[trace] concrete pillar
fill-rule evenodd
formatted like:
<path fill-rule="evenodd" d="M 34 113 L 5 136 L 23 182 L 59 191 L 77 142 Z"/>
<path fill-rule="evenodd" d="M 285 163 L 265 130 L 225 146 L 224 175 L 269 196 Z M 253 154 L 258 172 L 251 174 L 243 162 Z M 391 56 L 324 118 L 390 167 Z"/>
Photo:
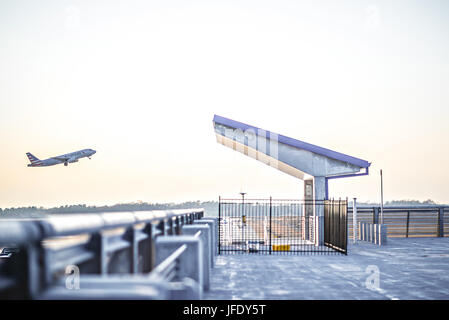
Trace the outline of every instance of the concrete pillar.
<path fill-rule="evenodd" d="M 317 237 L 317 245 L 324 245 L 324 201 L 326 197 L 326 181 L 325 177 L 313 177 L 313 200 L 315 200 L 315 204 L 314 215 L 318 217 L 317 221 L 318 221 L 319 225 Z"/>
<path fill-rule="evenodd" d="M 315 232 L 316 232 L 315 244 L 316 246 L 320 246 L 324 245 L 324 215 L 320 216 L 316 216 L 315 218 L 316 224 Z"/>
<path fill-rule="evenodd" d="M 206 224 L 193 224 L 189 225 L 182 226 L 182 235 L 195 235 L 198 231 L 202 231 L 200 237 L 202 241 L 203 250 L 202 251 L 203 255 L 202 260 L 203 266 L 202 271 L 203 269 L 203 284 L 204 290 L 208 291 L 210 284 L 209 277 L 210 279 L 210 269 L 211 265 L 210 260 L 210 256 L 212 252 L 210 227 Z"/>
<path fill-rule="evenodd" d="M 215 247 L 214 251 L 215 255 L 218 255 L 218 238 L 219 234 L 218 217 L 209 217 L 207 216 L 203 218 L 200 220 L 209 221 L 214 221 L 214 230 L 215 238 L 213 239 L 215 242 Z"/>
<path fill-rule="evenodd" d="M 187 244 L 187 250 L 180 256 L 179 267 L 179 277 L 181 280 L 186 277 L 193 279 L 200 285 L 200 289 L 204 287 L 204 270 L 203 272 L 204 264 L 203 262 L 204 258 L 202 239 L 194 237 L 190 235 L 179 235 L 175 236 L 161 236 L 157 237 L 155 242 L 156 252 L 156 265 L 159 265 L 163 261 L 182 245 Z"/>
<path fill-rule="evenodd" d="M 302 231 L 303 235 L 303 239 L 308 240 L 310 240 L 309 229 L 309 222 L 310 224 L 309 218 L 313 216 L 314 214 L 314 207 L 313 202 L 314 198 L 313 185 L 314 187 L 313 179 L 307 179 L 309 180 L 304 180 L 304 198 L 305 202 L 304 207 L 304 218 Z"/>
<path fill-rule="evenodd" d="M 211 267 L 213 267 L 215 262 L 215 255 L 218 254 L 218 250 L 217 241 L 218 234 L 217 221 L 213 219 L 203 218 L 202 219 L 196 220 L 195 220 L 194 224 L 205 224 L 209 226 L 211 234 L 211 242 L 210 240 L 211 248 L 210 257 Z"/>
<path fill-rule="evenodd" d="M 314 199 L 317 200 L 324 200 L 326 195 L 325 187 L 326 183 L 325 181 L 325 177 L 314 177 Z M 320 216 L 323 214 L 317 214 L 316 215 Z M 324 214 L 324 209 L 323 212 Z"/>

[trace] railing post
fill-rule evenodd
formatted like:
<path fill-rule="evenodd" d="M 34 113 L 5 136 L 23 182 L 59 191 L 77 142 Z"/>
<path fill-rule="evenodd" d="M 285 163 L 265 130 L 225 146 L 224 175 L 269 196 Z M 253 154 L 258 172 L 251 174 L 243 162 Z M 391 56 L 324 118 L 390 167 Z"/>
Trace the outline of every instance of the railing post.
<path fill-rule="evenodd" d="M 171 217 L 167 219 L 165 227 L 166 233 L 163 234 L 165 235 L 173 235 L 173 224 L 172 217 Z"/>
<path fill-rule="evenodd" d="M 378 224 L 379 222 L 379 207 L 374 207 L 373 210 L 373 224 Z"/>
<path fill-rule="evenodd" d="M 444 208 L 442 207 L 440 207 L 438 213 L 438 223 L 437 236 L 440 237 L 444 237 Z"/>
<path fill-rule="evenodd" d="M 175 233 L 176 235 L 180 235 L 181 233 L 181 223 L 180 219 L 181 220 L 179 216 L 176 216 L 175 221 Z"/>
<path fill-rule="evenodd" d="M 407 215 L 406 226 L 406 238 L 408 238 L 409 234 L 409 227 L 410 215 L 410 211 L 407 211 Z"/>
<path fill-rule="evenodd" d="M 27 244 L 23 249 L 23 252 L 19 252 L 20 262 L 15 267 L 26 274 L 17 277 L 17 281 L 23 281 L 22 285 L 19 287 L 24 292 L 18 292 L 18 297 L 21 299 L 33 299 L 38 295 L 40 290 L 48 285 L 48 271 L 49 265 L 46 263 L 43 269 L 38 261 L 42 258 L 38 256 L 44 254 L 44 258 L 47 258 L 41 244 L 36 243 Z M 42 272 L 45 278 L 41 280 Z M 24 281 L 21 279 L 24 278 Z M 48 262 L 48 260 L 44 261 Z"/>
<path fill-rule="evenodd" d="M 138 243 L 136 237 L 136 231 L 132 225 L 126 232 L 124 236 L 124 239 L 130 243 L 131 263 L 130 268 L 131 273 L 136 274 L 138 273 L 138 262 L 139 258 L 138 253 Z"/>
<path fill-rule="evenodd" d="M 199 239 L 201 239 L 201 245 L 203 248 L 202 252 L 202 256 L 203 270 L 202 268 L 203 285 L 205 290 L 208 291 L 210 287 L 210 281 L 211 255 L 213 255 L 213 252 L 211 244 L 211 232 L 210 228 L 208 224 L 194 224 L 192 225 L 184 226 L 182 229 L 183 235 L 192 235 L 196 236 L 199 231 Z M 199 262 L 194 260 L 189 263 L 197 263 Z"/>
<path fill-rule="evenodd" d="M 270 195 L 269 210 L 269 253 L 271 256 L 272 252 L 272 240 L 271 242 L 272 236 L 272 198 Z"/>
<path fill-rule="evenodd" d="M 161 235 L 167 235 L 166 230 L 166 222 L 164 219 L 160 221 L 157 227 L 158 229 L 161 233 Z"/>
<path fill-rule="evenodd" d="M 95 253 L 96 267 L 96 272 L 94 273 L 103 274 L 101 275 L 107 274 L 107 257 L 106 248 L 107 240 L 105 236 L 100 232 L 99 232 L 92 235 L 90 240 L 89 247 Z"/>
<path fill-rule="evenodd" d="M 177 271 L 177 277 L 182 280 L 186 277 L 191 278 L 199 284 L 201 294 L 202 294 L 205 283 L 206 270 L 204 270 L 205 265 L 204 260 L 204 247 L 202 238 L 183 234 L 185 235 L 173 236 L 167 236 L 157 237 L 155 244 L 157 249 L 156 252 L 156 259 L 155 261 L 157 265 L 163 261 L 182 245 L 187 245 L 187 250 L 179 257 L 179 268 Z M 188 227 L 190 226 L 184 226 L 183 228 Z"/>
<path fill-rule="evenodd" d="M 154 231 L 154 225 L 150 222 L 151 223 L 147 223 L 143 230 L 144 233 L 148 236 L 147 241 L 147 245 L 144 250 L 143 255 L 143 271 L 144 273 L 149 272 L 155 267 L 155 239 L 156 235 Z"/>

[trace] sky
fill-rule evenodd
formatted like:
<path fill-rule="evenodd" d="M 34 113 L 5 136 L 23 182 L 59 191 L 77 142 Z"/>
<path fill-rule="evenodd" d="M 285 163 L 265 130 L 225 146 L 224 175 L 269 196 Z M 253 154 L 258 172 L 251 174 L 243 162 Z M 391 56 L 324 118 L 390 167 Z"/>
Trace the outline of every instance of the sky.
<path fill-rule="evenodd" d="M 71 204 L 107 205 L 129 202 L 179 202 L 193 200 L 216 200 L 220 197 L 237 197 L 242 190 L 250 197 L 303 198 L 301 181 L 216 143 L 212 120 L 216 114 L 372 162 L 369 176 L 330 180 L 330 196 L 376 202 L 380 200 L 380 168 L 384 178 L 384 200 L 411 199 L 449 203 L 448 171 L 449 147 L 449 1 L 288 1 L 215 1 L 100 1 L 96 0 L 16 1 L 2 0 L 0 4 L 0 207 L 37 206 L 49 207 Z M 86 148 L 98 150 L 91 160 L 82 159 L 78 163 L 41 168 L 28 168 L 27 151 L 43 159 Z"/>

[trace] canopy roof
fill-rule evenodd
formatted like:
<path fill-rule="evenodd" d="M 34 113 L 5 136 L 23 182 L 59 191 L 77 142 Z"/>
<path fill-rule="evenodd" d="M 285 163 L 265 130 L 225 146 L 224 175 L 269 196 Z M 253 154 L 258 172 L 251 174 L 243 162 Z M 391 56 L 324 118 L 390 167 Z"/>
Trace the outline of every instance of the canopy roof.
<path fill-rule="evenodd" d="M 250 125 L 220 116 L 214 115 L 213 123 L 218 143 L 222 144 L 272 166 L 284 172 L 304 180 L 305 175 L 327 177 L 358 173 L 363 168 L 367 169 L 370 165 L 368 161 L 295 139 Z"/>

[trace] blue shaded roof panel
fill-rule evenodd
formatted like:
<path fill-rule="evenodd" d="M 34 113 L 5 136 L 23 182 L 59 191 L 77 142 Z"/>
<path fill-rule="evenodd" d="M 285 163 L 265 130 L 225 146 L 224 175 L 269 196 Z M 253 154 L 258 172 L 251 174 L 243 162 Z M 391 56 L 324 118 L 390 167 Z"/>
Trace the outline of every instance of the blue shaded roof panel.
<path fill-rule="evenodd" d="M 351 156 L 318 146 L 298 140 L 266 130 L 220 116 L 214 115 L 213 122 L 236 129 L 240 129 L 244 131 L 248 129 L 253 129 L 256 133 L 259 130 L 263 130 L 267 133 L 265 138 L 269 138 L 270 134 L 274 134 L 278 136 L 278 142 L 300 149 L 306 150 L 330 158 L 351 164 L 357 166 L 361 168 L 367 168 L 371 165 L 368 161 L 357 158 Z"/>

